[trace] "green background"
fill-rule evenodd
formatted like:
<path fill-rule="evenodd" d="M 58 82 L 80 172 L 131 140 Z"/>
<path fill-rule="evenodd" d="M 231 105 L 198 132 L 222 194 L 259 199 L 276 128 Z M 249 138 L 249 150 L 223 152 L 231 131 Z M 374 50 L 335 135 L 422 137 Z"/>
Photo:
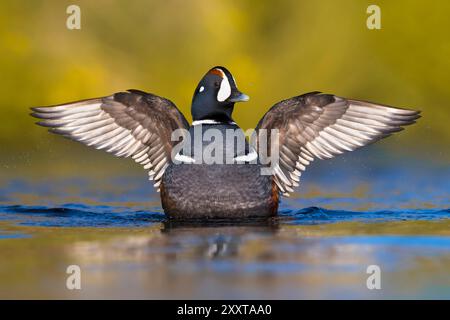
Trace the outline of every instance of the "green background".
<path fill-rule="evenodd" d="M 252 97 L 249 103 L 236 105 L 234 117 L 243 129 L 252 128 L 271 105 L 283 99 L 310 91 L 319 91 L 396 106 L 422 110 L 423 119 L 399 135 L 382 143 L 380 149 L 401 154 L 412 154 L 418 159 L 449 162 L 450 116 L 448 103 L 450 96 L 450 1 L 360 1 L 354 0 L 288 1 L 200 1 L 36 1 L 1 1 L 0 7 L 0 154 L 3 168 L 30 168 L 30 162 L 54 163 L 62 161 L 57 154 L 78 158 L 97 157 L 106 162 L 115 161 L 60 138 L 49 135 L 43 128 L 34 125 L 28 107 L 54 104 L 106 95 L 131 88 L 147 91 L 172 99 L 190 121 L 190 104 L 194 88 L 204 73 L 213 65 L 225 65 L 234 75 L 240 89 Z M 380 5 L 382 15 L 382 30 L 368 30 L 366 26 L 367 8 L 371 4 Z M 72 3 L 81 7 L 81 30 L 66 29 L 67 8 Z"/>
<path fill-rule="evenodd" d="M 286 298 L 370 299 L 379 298 L 450 298 L 449 210 L 450 170 L 450 109 L 450 0 L 287 0 L 283 1 L 209 0 L 114 1 L 98 0 L 0 0 L 0 298 L 139 298 L 263 299 Z M 251 101 L 236 105 L 234 117 L 243 129 L 253 128 L 269 107 L 278 101 L 313 90 L 424 111 L 418 123 L 377 144 L 328 161 L 314 161 L 304 173 L 299 191 L 281 202 L 280 218 L 263 225 L 172 226 L 163 221 L 160 201 L 145 171 L 139 165 L 58 137 L 35 125 L 28 108 L 102 96 L 134 87 L 172 99 L 190 120 L 190 104 L 194 88 L 205 72 L 214 65 L 225 65 L 234 75 L 241 90 L 251 96 Z M 65 290 L 66 270 L 68 264 L 79 264 L 83 269 L 82 291 Z M 371 31 L 366 28 L 366 9 L 371 3 L 381 6 L 382 29 Z M 382 266 L 382 290 L 366 290 L 367 265 Z M 66 8 L 73 3 L 81 7 L 81 30 L 66 29 Z"/>

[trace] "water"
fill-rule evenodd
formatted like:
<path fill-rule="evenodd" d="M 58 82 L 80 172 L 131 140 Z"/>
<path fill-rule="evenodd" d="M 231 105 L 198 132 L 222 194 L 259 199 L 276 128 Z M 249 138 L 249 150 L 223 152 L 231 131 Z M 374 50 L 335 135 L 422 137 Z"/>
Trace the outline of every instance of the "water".
<path fill-rule="evenodd" d="M 339 298 L 450 298 L 450 168 L 446 166 L 395 163 L 388 165 L 368 162 L 357 157 L 318 163 L 304 175 L 300 191 L 283 200 L 278 217 L 262 221 L 247 220 L 238 222 L 180 223 L 166 220 L 160 206 L 158 197 L 142 173 L 99 179 L 86 176 L 29 178 L 18 175 L 3 177 L 0 189 L 0 298 L 202 298 L 210 299 L 233 298 Z M 82 272 L 82 291 L 66 290 L 66 267 L 72 264 L 80 265 Z M 381 290 L 368 290 L 366 285 L 368 265 L 378 265 L 382 271 Z"/>

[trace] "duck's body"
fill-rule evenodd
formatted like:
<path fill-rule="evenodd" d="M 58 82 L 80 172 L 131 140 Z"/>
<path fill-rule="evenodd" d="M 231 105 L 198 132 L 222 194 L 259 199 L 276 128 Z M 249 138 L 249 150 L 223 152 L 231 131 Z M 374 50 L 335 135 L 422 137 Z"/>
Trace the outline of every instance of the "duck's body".
<path fill-rule="evenodd" d="M 262 165 L 255 160 L 252 155 L 256 156 L 238 125 L 232 122 L 206 121 L 195 121 L 189 129 L 190 144 L 185 146 L 178 154 L 187 161 L 177 164 L 171 162 L 164 173 L 160 186 L 162 206 L 165 212 L 169 217 L 179 219 L 231 218 L 266 217 L 275 215 L 278 208 L 278 191 L 271 175 L 261 175 Z M 205 139 L 207 132 L 214 132 L 210 130 L 215 130 L 224 139 L 220 149 L 213 152 L 214 159 L 207 160 L 207 149 L 213 143 L 212 139 Z M 232 132 L 233 138 L 238 136 L 245 142 L 241 145 L 235 143 L 235 139 L 230 139 Z M 242 159 L 239 164 L 235 159 Z"/>
<path fill-rule="evenodd" d="M 260 164 L 235 164 L 231 165 L 223 164 L 212 165 L 202 164 L 198 165 L 184 164 L 177 165 L 171 164 L 166 170 L 161 183 L 161 200 L 164 211 L 169 217 L 179 219 L 199 219 L 218 218 L 225 219 L 236 218 L 243 219 L 251 217 L 267 217 L 276 215 L 278 207 L 278 191 L 272 177 L 260 173 Z"/>
<path fill-rule="evenodd" d="M 244 133 L 232 119 L 234 104 L 240 101 L 248 101 L 248 97 L 240 92 L 231 73 L 223 67 L 216 67 L 208 71 L 196 88 L 192 104 L 193 124 L 189 124 L 173 103 L 166 99 L 142 91 L 130 90 L 102 98 L 81 101 L 58 106 L 34 108 L 33 116 L 43 119 L 39 124 L 50 127 L 50 131 L 119 156 L 131 157 L 149 171 L 149 175 L 161 195 L 162 206 L 169 217 L 176 219 L 241 219 L 251 217 L 267 217 L 275 215 L 278 209 L 279 195 L 288 195 L 298 184 L 301 174 L 314 158 L 325 159 L 364 146 L 387 136 L 414 122 L 419 116 L 417 111 L 396 108 L 314 92 L 282 101 L 274 105 L 259 122 L 256 128 L 257 143 L 251 146 L 245 138 L 243 144 L 235 143 L 235 138 L 244 137 Z M 271 136 L 267 141 L 267 150 L 262 150 L 262 137 L 271 135 L 268 131 L 277 131 L 276 139 Z M 212 152 L 211 144 L 217 137 L 223 143 Z M 231 139 L 227 133 L 235 133 Z"/>

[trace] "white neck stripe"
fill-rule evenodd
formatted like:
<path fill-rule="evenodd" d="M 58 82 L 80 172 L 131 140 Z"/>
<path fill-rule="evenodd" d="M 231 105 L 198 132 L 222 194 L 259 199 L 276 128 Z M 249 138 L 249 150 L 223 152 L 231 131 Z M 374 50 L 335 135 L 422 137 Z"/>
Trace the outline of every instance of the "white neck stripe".
<path fill-rule="evenodd" d="M 233 122 L 222 122 L 211 119 L 205 119 L 203 120 L 199 120 L 193 121 L 191 125 L 193 126 L 197 125 L 208 124 L 229 124 L 234 125 L 237 123 Z"/>

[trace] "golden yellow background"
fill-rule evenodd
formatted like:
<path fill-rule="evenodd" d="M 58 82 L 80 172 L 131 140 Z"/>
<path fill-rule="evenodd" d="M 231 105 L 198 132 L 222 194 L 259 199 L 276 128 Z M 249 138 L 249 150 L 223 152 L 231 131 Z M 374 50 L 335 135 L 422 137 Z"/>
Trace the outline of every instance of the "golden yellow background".
<path fill-rule="evenodd" d="M 55 149 L 67 143 L 77 151 L 82 150 L 63 139 L 49 136 L 44 129 L 34 125 L 28 107 L 47 105 L 106 95 L 131 88 L 139 89 L 167 97 L 176 103 L 190 120 L 190 104 L 194 88 L 204 73 L 213 65 L 225 65 L 233 73 L 241 90 L 251 96 L 250 102 L 236 106 L 234 118 L 244 128 L 253 127 L 269 107 L 282 99 L 315 90 L 397 106 L 423 110 L 423 118 L 399 136 L 384 143 L 387 148 L 447 160 L 450 140 L 450 33 L 450 1 L 403 0 L 391 1 L 336 0 L 304 1 L 295 0 L 275 1 L 214 0 L 126 1 L 55 1 L 10 1 L 0 2 L 0 153 L 9 156 L 26 151 L 42 154 L 45 150 L 38 145 L 48 140 Z M 371 4 L 380 5 L 382 15 L 382 30 L 368 30 L 366 26 L 367 8 Z M 67 8 L 72 3 L 81 7 L 81 30 L 66 29 Z"/>
<path fill-rule="evenodd" d="M 62 298 L 252 299 L 309 298 L 344 299 L 450 299 L 450 222 L 449 218 L 450 160 L 450 0 L 291 0 L 275 1 L 253 0 L 0 0 L 0 298 Z M 225 65 L 234 75 L 241 90 L 250 95 L 251 101 L 236 105 L 234 119 L 245 129 L 253 127 L 270 106 L 278 101 L 310 91 L 320 91 L 423 111 L 423 118 L 403 132 L 367 148 L 329 161 L 314 161 L 303 176 L 299 190 L 281 202 L 280 217 L 265 224 L 173 225 L 163 218 L 159 197 L 142 166 L 49 134 L 30 117 L 28 108 L 102 96 L 134 87 L 166 97 L 175 102 L 190 120 L 190 105 L 193 91 L 203 74 L 214 65 Z M 65 290 L 67 265 L 78 264 L 82 267 L 82 291 Z M 367 266 L 375 264 L 382 267 L 382 290 L 366 290 Z M 66 8 L 73 3 L 81 7 L 81 30 L 66 29 Z M 367 30 L 367 7 L 373 3 L 381 7 L 382 30 Z"/>

